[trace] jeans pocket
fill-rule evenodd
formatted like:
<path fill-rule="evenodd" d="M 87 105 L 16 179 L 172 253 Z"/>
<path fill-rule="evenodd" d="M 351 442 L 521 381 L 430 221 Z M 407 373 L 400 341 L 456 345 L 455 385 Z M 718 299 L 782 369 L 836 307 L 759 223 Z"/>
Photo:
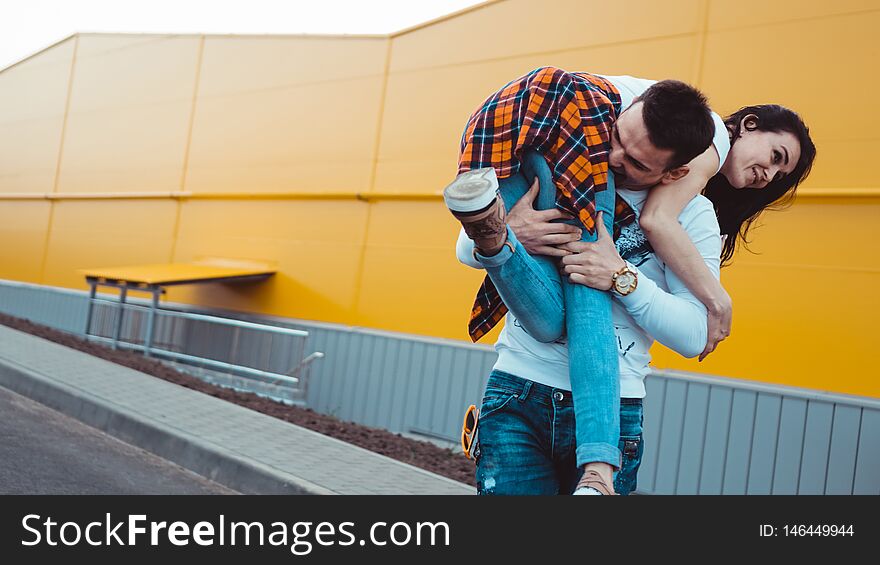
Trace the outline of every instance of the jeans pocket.
<path fill-rule="evenodd" d="M 499 411 L 509 404 L 509 402 L 519 395 L 506 391 L 496 391 L 487 390 L 482 402 L 479 415 L 479 420 L 482 420 Z"/>
<path fill-rule="evenodd" d="M 473 457 L 478 466 L 482 453 L 480 442 L 480 428 L 493 414 L 497 414 L 505 408 L 518 394 L 508 391 L 494 390 L 487 390 L 481 404 L 477 425 L 477 431 L 475 435 L 473 451 Z"/>

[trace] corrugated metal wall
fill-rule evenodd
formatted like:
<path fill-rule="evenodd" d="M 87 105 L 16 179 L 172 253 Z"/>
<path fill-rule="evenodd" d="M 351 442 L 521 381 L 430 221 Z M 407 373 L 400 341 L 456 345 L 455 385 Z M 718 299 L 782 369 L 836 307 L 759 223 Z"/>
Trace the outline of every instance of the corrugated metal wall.
<path fill-rule="evenodd" d="M 646 381 L 648 392 L 645 409 L 645 458 L 639 476 L 640 491 L 665 494 L 880 494 L 880 403 L 875 400 L 700 376 L 656 372 Z"/>
<path fill-rule="evenodd" d="M 648 394 L 645 406 L 645 455 L 639 478 L 639 492 L 662 494 L 880 494 L 880 404 L 878 400 L 683 373 L 656 372 L 647 379 Z M 404 433 L 415 433 L 454 442 L 464 407 L 479 400 L 495 355 L 491 348 L 452 341 L 350 327 L 213 311 L 247 320 L 281 324 L 310 331 L 308 351 L 322 351 L 327 356 L 313 365 L 307 404 L 315 410 L 345 419 Z M 84 325 L 87 295 L 81 292 L 0 280 L 0 311 L 80 334 Z M 229 346 L 223 340 L 201 335 L 197 347 L 222 351 Z M 109 328 L 115 318 L 107 306 L 94 323 Z M 186 339 L 182 333 L 159 327 L 160 339 Z M 284 343 L 279 343 L 272 358 L 284 367 Z M 268 344 L 252 342 L 247 347 L 257 352 Z"/>

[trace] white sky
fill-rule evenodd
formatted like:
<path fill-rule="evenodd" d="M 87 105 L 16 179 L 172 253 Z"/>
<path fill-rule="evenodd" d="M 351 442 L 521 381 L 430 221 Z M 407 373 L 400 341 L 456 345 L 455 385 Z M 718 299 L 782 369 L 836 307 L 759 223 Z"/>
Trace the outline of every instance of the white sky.
<path fill-rule="evenodd" d="M 288 34 L 303 33 L 326 34 L 383 34 L 397 31 L 482 2 L 480 0 L 65 0 L 0 0 L 0 70 L 76 32 L 154 32 L 177 33 Z"/>

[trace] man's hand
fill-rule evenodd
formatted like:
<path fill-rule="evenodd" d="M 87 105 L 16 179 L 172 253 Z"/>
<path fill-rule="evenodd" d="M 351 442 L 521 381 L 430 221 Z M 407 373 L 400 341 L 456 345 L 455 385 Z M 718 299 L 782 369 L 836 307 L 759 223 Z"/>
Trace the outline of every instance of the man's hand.
<path fill-rule="evenodd" d="M 539 191 L 539 182 L 536 178 L 530 189 L 510 210 L 507 215 L 507 223 L 515 234 L 517 239 L 530 254 L 563 257 L 572 253 L 557 246 L 580 240 L 581 230 L 575 226 L 563 223 L 551 223 L 551 220 L 562 219 L 572 219 L 572 217 L 557 209 L 539 211 L 534 209 L 534 201 Z"/>
<path fill-rule="evenodd" d="M 568 275 L 571 282 L 585 285 L 600 290 L 610 290 L 612 283 L 612 275 L 618 271 L 626 265 L 616 250 L 612 238 L 608 233 L 603 220 L 601 211 L 597 219 L 598 238 L 596 242 L 577 242 L 565 244 L 562 248 L 573 253 L 562 258 L 563 272 Z"/>
<path fill-rule="evenodd" d="M 711 353 L 715 350 L 718 344 L 730 335 L 732 320 L 732 302 L 728 294 L 724 291 L 724 296 L 716 303 L 709 308 L 708 315 L 708 321 L 707 344 L 704 350 L 699 357 L 699 361 L 703 360 Z"/>

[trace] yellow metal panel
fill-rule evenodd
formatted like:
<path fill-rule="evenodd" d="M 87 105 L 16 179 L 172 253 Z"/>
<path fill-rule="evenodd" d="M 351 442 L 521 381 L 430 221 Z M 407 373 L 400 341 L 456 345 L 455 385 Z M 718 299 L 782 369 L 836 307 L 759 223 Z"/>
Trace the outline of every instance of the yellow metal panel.
<path fill-rule="evenodd" d="M 728 29 L 738 27 L 745 27 L 810 18 L 826 18 L 837 15 L 880 9 L 876 0 L 837 0 L 832 2 L 825 0 L 774 0 L 770 2 L 763 0 L 710 0 L 710 6 L 708 24 L 710 30 Z M 799 56 L 792 53 L 793 57 Z"/>
<path fill-rule="evenodd" d="M 7 201 L 0 202 L 0 279 L 7 279 L 32 282 L 39 282 L 45 239 L 47 232 L 50 205 L 48 201 Z"/>
<path fill-rule="evenodd" d="M 461 134 L 468 118 L 484 99 L 514 78 L 541 66 L 552 65 L 574 71 L 585 71 L 608 74 L 627 74 L 649 78 L 670 78 L 689 79 L 694 67 L 694 53 L 699 41 L 694 37 L 642 41 L 619 46 L 579 49 L 557 53 L 550 56 L 530 56 L 426 70 L 392 73 L 389 78 L 383 121 L 375 190 L 411 193 L 432 193 L 442 189 L 455 174 Z"/>
<path fill-rule="evenodd" d="M 42 283 L 73 288 L 86 288 L 85 279 L 78 270 L 96 265 L 127 265 L 143 263 L 160 263 L 168 260 L 172 243 L 176 206 L 175 201 L 149 200 L 75 200 L 54 202 L 53 224 L 47 252 L 45 277 Z"/>
<path fill-rule="evenodd" d="M 61 139 L 63 116 L 55 116 L 45 119 L 36 119 L 0 124 L 3 134 L 0 138 L 0 193 L 26 193 L 43 194 L 52 192 L 55 182 Z"/>
<path fill-rule="evenodd" d="M 0 192 L 32 192 L 43 193 L 52 191 L 55 180 L 75 40 L 71 39 L 0 72 L 0 140 Z"/>
<path fill-rule="evenodd" d="M 284 200 L 224 201 L 193 200 L 185 202 L 181 211 L 181 223 L 174 261 L 185 262 L 218 256 L 269 263 L 276 266 L 277 274 L 259 285 L 228 285 L 208 291 L 196 288 L 171 289 L 167 299 L 210 305 L 214 307 L 256 311 L 299 318 L 348 323 L 354 318 L 354 297 L 368 203 L 354 201 Z"/>
<path fill-rule="evenodd" d="M 634 41 L 644 39 L 697 33 L 702 25 L 702 0 L 635 0 L 623 4 L 598 0 L 560 0 L 538 4 L 529 0 L 512 0 L 487 6 L 409 33 L 393 37 L 391 72 L 548 53 L 573 48 Z"/>
<path fill-rule="evenodd" d="M 388 39 L 323 38 L 319 37 L 246 37 L 206 36 L 199 90 L 200 96 L 213 97 L 273 89 L 288 89 L 294 86 L 381 76 L 384 72 Z M 361 107 L 352 100 L 351 108 Z M 375 111 L 369 110 L 364 115 L 375 115 Z"/>
<path fill-rule="evenodd" d="M 367 190 L 372 169 L 382 82 L 382 77 L 357 79 L 201 98 L 197 101 L 185 190 L 195 192 L 359 192 Z"/>
<path fill-rule="evenodd" d="M 880 397 L 880 382 L 872 356 L 875 346 L 877 315 L 880 311 L 880 254 L 873 242 L 880 240 L 880 198 L 813 198 L 800 201 L 786 212 L 766 214 L 761 227 L 753 233 L 751 248 L 760 255 L 740 252 L 731 267 L 722 270 L 722 280 L 734 300 L 734 325 L 731 336 L 704 362 L 687 361 L 659 347 L 655 348 L 655 365 L 761 381 Z"/>
<path fill-rule="evenodd" d="M 459 264 L 455 255 L 455 243 L 460 226 L 441 203 L 380 201 L 372 204 L 369 232 L 366 245 L 360 298 L 358 304 L 359 324 L 420 334 L 467 339 L 467 323 L 471 306 L 484 274 Z"/>
<path fill-rule="evenodd" d="M 260 275 L 268 275 L 274 273 L 274 269 L 260 268 L 225 267 L 187 263 L 166 263 L 158 264 L 137 265 L 80 269 L 82 276 L 133 283 L 158 284 L 180 283 L 188 281 L 209 282 L 210 279 L 222 279 Z"/>
<path fill-rule="evenodd" d="M 880 55 L 880 42 L 864 40 L 880 25 L 880 10 L 868 14 L 795 22 L 731 31 L 711 32 L 707 35 L 702 87 L 711 94 L 720 111 L 729 112 L 747 104 L 764 103 L 776 100 L 790 105 L 809 119 L 809 125 L 816 128 L 822 139 L 844 139 L 878 137 L 874 132 L 880 124 L 880 113 L 874 109 L 876 77 L 872 71 Z M 818 37 L 834 39 L 815 41 Z"/>
<path fill-rule="evenodd" d="M 484 98 L 511 79 L 535 67 L 535 61 L 507 60 L 488 64 L 447 68 L 390 75 L 382 127 L 375 190 L 414 193 L 431 193 L 442 189 L 456 173 L 460 137 L 468 117 Z M 467 96 L 457 88 L 460 83 L 466 85 Z"/>
<path fill-rule="evenodd" d="M 206 38 L 188 169 L 186 189 L 195 192 L 359 192 L 369 190 L 387 47 L 386 39 L 250 38 Z"/>
<path fill-rule="evenodd" d="M 67 131 L 57 191 L 64 193 L 124 192 L 164 192 L 179 191 L 181 184 L 189 108 L 180 103 L 165 103 L 137 109 L 109 109 L 85 114 L 72 112 L 68 118 Z"/>
<path fill-rule="evenodd" d="M 855 295 L 836 291 L 844 285 L 859 289 L 876 289 L 880 280 L 880 272 L 826 270 L 819 268 L 780 266 L 748 267 L 744 265 L 724 280 L 736 303 L 735 321 L 729 345 L 718 351 L 718 357 L 706 360 L 700 370 L 714 374 L 729 375 L 744 379 L 778 383 L 869 396 L 880 396 L 880 386 L 873 356 L 876 333 L 876 314 L 880 309 L 880 302 L 875 291 L 867 290 Z M 764 281 L 790 281 L 796 289 L 783 298 L 771 292 L 772 284 Z"/>
<path fill-rule="evenodd" d="M 76 67 L 76 78 L 72 94 L 71 112 L 88 112 L 112 109 L 128 109 L 136 112 L 143 107 L 168 102 L 180 102 L 190 107 L 192 100 L 200 36 L 146 35 L 105 35 L 83 34 L 79 37 Z"/>
<path fill-rule="evenodd" d="M 80 38 L 58 188 L 59 192 L 171 191 L 180 189 L 195 79 L 198 39 L 163 36 L 130 37 L 85 35 Z"/>
<path fill-rule="evenodd" d="M 700 45 L 698 36 L 692 35 L 677 37 L 640 40 L 617 45 L 611 45 L 561 51 L 550 55 L 533 56 L 536 67 L 545 64 L 547 60 L 552 60 L 554 65 L 573 71 L 584 71 L 609 75 L 627 75 L 658 80 L 665 79 L 676 79 L 691 82 L 697 51 Z"/>
<path fill-rule="evenodd" d="M 880 155 L 880 138 L 840 140 L 828 139 L 821 135 L 822 123 L 815 127 L 811 123 L 820 121 L 825 122 L 831 116 L 817 116 L 820 120 L 813 120 L 812 114 L 804 117 L 811 129 L 811 133 L 818 149 L 818 156 L 812 172 L 805 184 L 810 187 L 837 188 L 843 189 L 848 188 L 859 189 L 869 186 L 877 187 L 877 171 L 872 159 L 865 156 Z M 857 122 L 859 118 L 846 116 L 847 122 Z"/>
<path fill-rule="evenodd" d="M 755 253 L 740 253 L 730 270 L 736 270 L 738 266 L 780 266 L 787 265 L 793 268 L 820 268 L 838 271 L 858 270 L 867 271 L 880 271 L 880 248 L 874 243 L 880 240 L 880 198 L 799 198 L 791 208 L 780 212 L 766 212 L 759 221 L 761 225 L 754 230 L 753 242 L 749 246 Z"/>
<path fill-rule="evenodd" d="M 862 15 L 830 18 L 708 34 L 705 53 L 702 85 L 711 96 L 720 112 L 727 113 L 745 105 L 759 103 L 780 103 L 799 112 L 810 127 L 818 146 L 819 154 L 809 186 L 865 187 L 877 185 L 875 166 L 868 156 L 875 154 L 880 147 L 880 114 L 876 107 L 877 90 L 880 84 L 877 74 L 872 72 L 880 58 L 880 42 L 866 40 L 875 35 L 880 22 L 880 11 Z"/>

